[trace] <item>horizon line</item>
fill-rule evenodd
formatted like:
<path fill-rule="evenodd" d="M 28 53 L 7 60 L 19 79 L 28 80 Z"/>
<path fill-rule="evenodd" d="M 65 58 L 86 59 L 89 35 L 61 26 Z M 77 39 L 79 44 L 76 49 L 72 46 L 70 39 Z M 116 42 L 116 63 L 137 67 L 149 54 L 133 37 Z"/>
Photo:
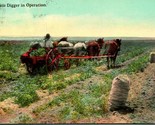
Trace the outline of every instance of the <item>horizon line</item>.
<path fill-rule="evenodd" d="M 155 38 L 155 36 L 69 36 L 63 35 L 65 36 L 61 35 L 63 36 L 51 36 L 54 37 L 104 37 L 102 38 L 107 37 L 120 37 L 123 38 L 121 37 L 130 38 Z M 4 37 L 2 38 L 7 37 L 14 37 L 12 38 L 18 37 L 22 38 L 27 37 L 44 37 L 44 35 L 42 36 L 0 36 L 0 38 Z"/>

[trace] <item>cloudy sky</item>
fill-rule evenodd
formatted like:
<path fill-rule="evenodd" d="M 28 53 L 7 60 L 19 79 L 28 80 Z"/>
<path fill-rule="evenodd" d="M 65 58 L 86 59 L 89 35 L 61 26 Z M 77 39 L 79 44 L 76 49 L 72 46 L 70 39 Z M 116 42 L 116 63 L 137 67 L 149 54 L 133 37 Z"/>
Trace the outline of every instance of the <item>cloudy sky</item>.
<path fill-rule="evenodd" d="M 34 7 L 30 8 L 26 6 L 24 7 L 18 7 L 14 8 L 8 7 L 0 7 L 0 36 L 43 36 L 47 33 L 49 33 L 53 36 L 87 36 L 118 37 L 124 36 L 131 37 L 155 37 L 155 0 L 5 0 L 1 0 L 0 5 L 4 4 L 7 5 L 7 3 L 12 4 L 46 4 L 46 7 Z"/>

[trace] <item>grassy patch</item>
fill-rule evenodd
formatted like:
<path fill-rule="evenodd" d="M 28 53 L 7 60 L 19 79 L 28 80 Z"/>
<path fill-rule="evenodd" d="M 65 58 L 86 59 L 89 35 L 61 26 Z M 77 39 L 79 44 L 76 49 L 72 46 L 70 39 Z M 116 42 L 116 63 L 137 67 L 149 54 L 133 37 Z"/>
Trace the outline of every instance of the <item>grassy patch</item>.
<path fill-rule="evenodd" d="M 0 45 L 0 57 L 1 55 L 0 62 L 0 70 L 4 70 L 13 72 L 17 72 L 19 67 L 19 63 L 20 64 L 19 58 L 21 54 L 28 50 L 28 44 L 18 44 L 14 45 Z"/>
<path fill-rule="evenodd" d="M 12 122 L 10 123 L 31 123 L 33 120 L 33 118 L 27 114 L 22 114 L 18 116 L 14 119 L 10 121 Z"/>
<path fill-rule="evenodd" d="M 147 65 L 149 60 L 149 58 L 148 54 L 143 55 L 145 56 L 140 57 L 136 60 L 135 60 L 129 64 L 129 66 L 125 69 L 121 71 L 124 73 L 129 73 L 127 74 L 135 73 L 140 71 L 143 72 Z"/>

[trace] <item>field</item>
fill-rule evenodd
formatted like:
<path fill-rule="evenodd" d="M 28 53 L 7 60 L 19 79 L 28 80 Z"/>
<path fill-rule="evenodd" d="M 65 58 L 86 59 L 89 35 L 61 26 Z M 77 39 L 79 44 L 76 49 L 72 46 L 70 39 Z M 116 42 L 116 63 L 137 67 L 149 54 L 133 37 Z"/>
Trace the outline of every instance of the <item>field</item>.
<path fill-rule="evenodd" d="M 33 76 L 29 75 L 25 69 L 25 66 L 20 63 L 20 55 L 27 51 L 29 48 L 30 41 L 19 42 L 15 41 L 10 42 L 4 41 L 0 41 L 0 112 L 0 123 L 84 123 L 143 123 L 145 122 L 150 123 L 155 122 L 155 112 L 153 83 L 155 83 L 155 64 L 149 64 L 149 56 L 150 52 L 155 51 L 155 41 L 151 40 L 123 40 L 119 54 L 116 61 L 117 67 L 113 69 L 106 69 L 106 59 L 102 59 L 98 61 L 93 61 L 85 60 L 81 61 L 79 66 L 76 66 L 72 59 L 72 66 L 68 71 L 61 68 L 57 71 L 53 71 L 51 75 L 42 70 L 41 70 L 39 75 Z M 118 74 L 127 74 L 131 80 L 131 85 L 127 105 L 135 109 L 134 113 L 129 113 L 123 114 L 119 112 L 109 112 L 107 109 L 108 96 L 111 88 L 112 81 Z M 62 66 L 61 62 L 60 66 Z"/>

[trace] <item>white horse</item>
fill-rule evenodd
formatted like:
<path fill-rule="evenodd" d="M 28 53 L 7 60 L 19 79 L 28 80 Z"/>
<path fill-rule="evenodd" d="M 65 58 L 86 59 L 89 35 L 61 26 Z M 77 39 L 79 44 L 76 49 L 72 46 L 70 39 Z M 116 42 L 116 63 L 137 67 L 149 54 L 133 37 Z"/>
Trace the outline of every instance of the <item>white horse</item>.
<path fill-rule="evenodd" d="M 69 42 L 65 41 L 62 41 L 58 43 L 58 47 L 73 47 L 73 44 Z"/>
<path fill-rule="evenodd" d="M 86 50 L 87 48 L 85 43 L 79 42 L 75 44 L 74 47 L 74 55 L 77 56 L 82 56 L 86 55 L 87 51 Z M 78 67 L 80 59 L 77 59 L 76 64 Z"/>
<path fill-rule="evenodd" d="M 79 42 L 75 44 L 74 47 L 74 52 L 75 56 L 81 56 L 86 54 L 86 50 L 87 48 L 85 43 Z"/>
<path fill-rule="evenodd" d="M 74 50 L 73 47 L 73 43 L 72 43 L 65 41 L 60 41 L 57 46 L 60 53 L 65 54 L 72 55 Z"/>

